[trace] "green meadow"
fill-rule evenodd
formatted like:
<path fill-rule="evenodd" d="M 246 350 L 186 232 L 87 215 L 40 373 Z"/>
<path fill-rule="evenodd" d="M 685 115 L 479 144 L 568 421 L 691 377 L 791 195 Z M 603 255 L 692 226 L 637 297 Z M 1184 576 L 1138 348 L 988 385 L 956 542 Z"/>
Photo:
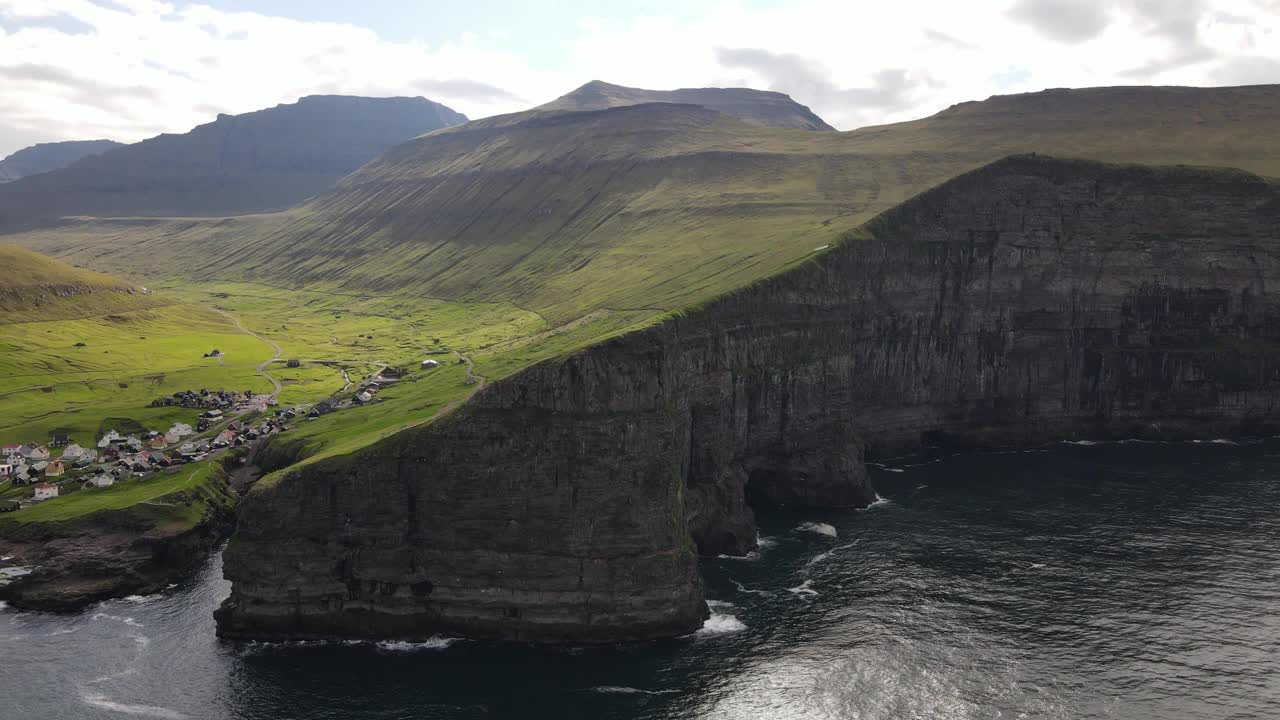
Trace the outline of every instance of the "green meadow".
<path fill-rule="evenodd" d="M 230 507 L 235 501 L 225 483 L 225 474 L 218 462 L 210 460 L 198 464 L 181 466 L 143 479 L 132 478 L 118 482 L 109 488 L 86 488 L 65 494 L 20 511 L 0 516 L 0 534 L 4 533 L 5 525 L 70 521 L 101 511 L 117 511 L 135 507 L 147 516 L 147 520 L 161 530 L 173 531 L 191 528 L 204 516 L 210 504 Z"/>

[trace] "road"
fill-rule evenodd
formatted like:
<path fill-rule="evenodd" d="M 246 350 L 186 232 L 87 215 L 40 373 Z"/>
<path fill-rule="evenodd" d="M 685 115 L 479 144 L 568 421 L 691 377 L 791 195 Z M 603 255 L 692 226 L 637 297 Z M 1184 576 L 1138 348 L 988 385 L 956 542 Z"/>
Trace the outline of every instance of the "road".
<path fill-rule="evenodd" d="M 271 340 L 245 328 L 238 318 L 218 308 L 211 308 L 216 312 L 230 319 L 240 331 L 270 345 L 274 351 L 273 356 L 259 364 L 255 369 L 256 373 L 264 377 L 272 384 L 274 389 L 269 397 L 276 398 L 282 390 L 282 383 L 265 371 L 266 367 L 281 357 L 283 351 L 278 344 Z"/>

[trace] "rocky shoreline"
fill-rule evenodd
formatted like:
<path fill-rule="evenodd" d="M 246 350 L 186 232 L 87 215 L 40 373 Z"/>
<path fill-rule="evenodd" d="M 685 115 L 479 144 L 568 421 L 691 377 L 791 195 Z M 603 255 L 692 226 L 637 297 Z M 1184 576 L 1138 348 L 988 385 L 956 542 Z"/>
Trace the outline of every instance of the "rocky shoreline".
<path fill-rule="evenodd" d="M 214 492 L 195 490 L 164 496 L 162 501 L 174 505 L 200 503 L 205 512 L 191 527 L 178 523 L 158 523 L 155 515 L 139 507 L 99 511 L 71 521 L 22 523 L 0 518 L 0 566 L 12 569 L 7 583 L 0 583 L 0 599 L 13 608 L 36 611 L 73 612 L 105 599 L 157 593 L 199 568 L 218 545 L 226 539 L 235 525 L 234 500 L 221 467 L 215 467 Z"/>

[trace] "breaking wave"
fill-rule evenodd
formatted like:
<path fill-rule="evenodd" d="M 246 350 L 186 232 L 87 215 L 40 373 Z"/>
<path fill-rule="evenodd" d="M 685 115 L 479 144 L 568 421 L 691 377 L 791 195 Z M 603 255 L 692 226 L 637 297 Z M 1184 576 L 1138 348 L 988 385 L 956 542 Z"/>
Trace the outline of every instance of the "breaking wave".
<path fill-rule="evenodd" d="M 837 530 L 832 525 L 825 523 L 804 522 L 796 527 L 796 531 L 809 532 L 834 538 L 838 536 Z"/>
<path fill-rule="evenodd" d="M 420 642 L 400 641 L 381 641 L 374 644 L 380 650 L 391 652 L 413 652 L 445 649 L 456 642 L 459 638 L 449 638 L 437 636 Z"/>
<path fill-rule="evenodd" d="M 704 623 L 702 628 L 694 634 L 704 636 L 729 634 L 743 631 L 747 629 L 746 625 L 733 615 L 713 613 Z"/>
<path fill-rule="evenodd" d="M 819 593 L 811 588 L 812 580 L 805 580 L 801 585 L 791 588 L 787 588 L 788 592 L 798 595 L 813 596 L 819 595 Z"/>

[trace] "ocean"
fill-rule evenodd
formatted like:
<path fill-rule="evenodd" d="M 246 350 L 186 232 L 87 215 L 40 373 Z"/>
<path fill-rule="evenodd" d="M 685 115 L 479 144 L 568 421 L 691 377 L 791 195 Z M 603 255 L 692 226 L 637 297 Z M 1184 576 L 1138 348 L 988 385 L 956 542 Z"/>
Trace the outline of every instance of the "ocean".
<path fill-rule="evenodd" d="M 193 578 L 160 595 L 108 601 L 72 617 L 0 610 L 0 718 L 312 719 L 371 720 L 438 718 L 701 718 L 758 720 L 777 718 L 1031 718 L 1157 720 L 1280 718 L 1280 440 L 1250 442 L 1062 444 L 1031 451 L 916 455 L 871 467 L 881 501 L 864 511 L 771 513 L 761 518 L 761 549 L 744 558 L 709 558 L 702 563 L 713 615 L 701 631 L 680 639 L 610 648 L 539 648 L 440 638 L 428 643 L 236 644 L 216 640 L 211 613 L 229 592 L 216 556 Z"/>

